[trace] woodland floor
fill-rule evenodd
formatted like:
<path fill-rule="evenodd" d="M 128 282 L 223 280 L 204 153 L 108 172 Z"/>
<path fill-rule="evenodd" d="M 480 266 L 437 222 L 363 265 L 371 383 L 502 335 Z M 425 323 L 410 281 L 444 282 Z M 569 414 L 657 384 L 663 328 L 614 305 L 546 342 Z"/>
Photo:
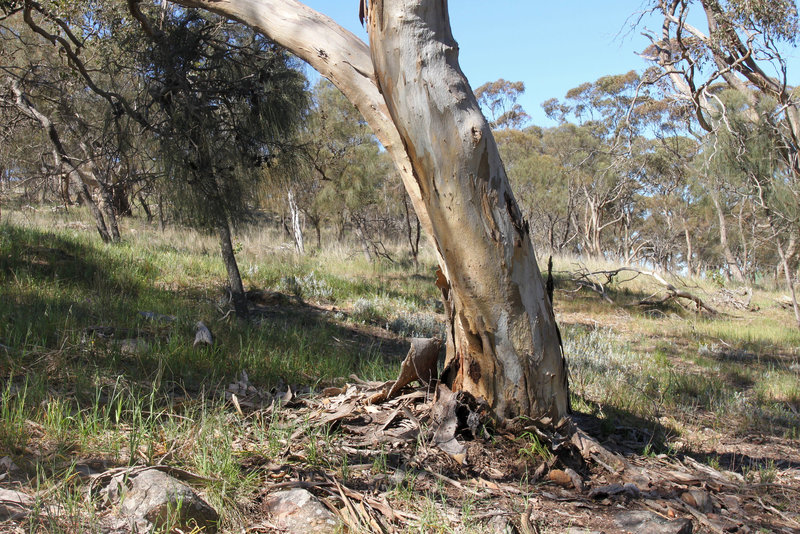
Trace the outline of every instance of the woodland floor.
<path fill-rule="evenodd" d="M 716 303 L 720 316 L 701 317 L 675 303 L 646 307 L 637 303 L 659 288 L 632 284 L 614 288 L 612 305 L 570 283 L 570 260 L 561 262 L 555 301 L 570 364 L 575 425 L 611 452 L 585 460 L 563 441 L 568 432 L 554 433 L 523 420 L 506 429 L 483 427 L 458 434 L 467 456 L 454 458 L 433 444 L 432 388 L 408 387 L 392 400 L 373 405 L 367 401 L 395 373 L 408 348 L 407 334 L 434 334 L 438 318 L 433 283 L 409 266 L 352 266 L 352 254 L 340 266 L 327 256 L 272 266 L 255 259 L 258 246 L 243 236 L 242 265 L 251 264 L 250 286 L 264 290 L 251 296 L 252 324 L 245 328 L 230 319 L 220 288 L 222 276 L 213 253 L 195 265 L 196 249 L 182 251 L 173 237 L 145 248 L 137 241 L 111 252 L 95 241 L 89 228 L 56 233 L 31 223 L 0 225 L 0 325 L 1 417 L 0 436 L 0 488 L 19 490 L 37 498 L 37 512 L 23 522 L 0 522 L 0 532 L 101 532 L 109 510 L 87 497 L 92 481 L 110 469 L 157 464 L 193 473 L 196 487 L 222 513 L 223 532 L 278 532 L 262 508 L 267 495 L 279 489 L 303 486 L 340 516 L 344 532 L 492 532 L 502 527 L 523 532 L 620 532 L 624 511 L 646 510 L 666 519 L 688 518 L 695 532 L 800 532 L 800 336 L 793 332 L 789 313 L 774 302 L 779 293 L 763 290 L 743 310 L 714 286 L 691 287 Z M 213 348 L 191 348 L 194 321 L 206 320 L 217 338 Z M 136 316 L 143 309 L 172 317 L 165 324 Z"/>

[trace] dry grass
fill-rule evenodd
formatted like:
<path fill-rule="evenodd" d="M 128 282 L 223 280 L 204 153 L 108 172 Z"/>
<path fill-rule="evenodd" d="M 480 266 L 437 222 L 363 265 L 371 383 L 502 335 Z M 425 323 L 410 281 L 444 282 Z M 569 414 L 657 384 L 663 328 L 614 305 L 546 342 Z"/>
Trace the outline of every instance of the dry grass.
<path fill-rule="evenodd" d="M 252 467 L 254 462 L 281 462 L 288 438 L 299 429 L 313 444 L 299 468 L 337 469 L 345 480 L 350 467 L 330 451 L 331 434 L 287 420 L 280 411 L 265 419 L 241 417 L 224 398 L 225 386 L 246 371 L 254 384 L 263 391 L 284 383 L 319 388 L 353 372 L 366 379 L 386 379 L 396 372 L 404 336 L 439 333 L 442 318 L 433 279 L 435 264 L 431 250 L 424 249 L 420 270 L 416 273 L 401 241 L 388 247 L 396 261 L 366 262 L 356 245 L 325 236 L 322 249 L 298 257 L 281 228 L 244 229 L 235 238 L 240 265 L 247 287 L 280 291 L 294 298 L 288 310 L 274 310 L 247 327 L 224 318 L 224 272 L 214 238 L 172 226 L 162 233 L 141 219 L 125 220 L 123 244 L 102 246 L 85 212 L 3 211 L 0 242 L 0 456 L 10 455 L 21 468 L 20 478 L 29 490 L 41 489 L 70 506 L 71 513 L 38 528 L 43 532 L 90 532 L 98 525 L 77 484 L 66 484 L 77 466 L 101 460 L 106 466 L 166 462 L 218 479 L 202 489 L 222 513 L 226 531 L 239 531 L 251 522 L 252 503 L 264 481 L 264 471 Z M 607 287 L 615 305 L 584 289 L 575 292 L 567 274 L 582 265 L 577 258 L 555 258 L 558 286 L 555 301 L 570 364 L 574 409 L 599 421 L 601 437 L 614 443 L 621 427 L 632 428 L 648 443 L 636 455 L 689 453 L 724 464 L 733 450 L 741 452 L 730 467 L 769 478 L 782 476 L 781 451 L 800 452 L 800 336 L 789 312 L 774 304 L 777 292 L 756 288 L 752 299 L 759 312 L 720 307 L 724 315 L 704 318 L 674 302 L 644 309 L 637 302 L 662 289 L 648 277 L 619 278 Z M 476 504 L 462 495 L 456 503 L 445 487 L 426 486 L 423 492 L 409 474 L 391 488 L 394 501 L 413 510 L 420 520 L 409 524 L 407 532 L 480 532 L 485 523 L 471 524 Z M 111 326 L 148 342 L 141 351 L 127 352 L 118 341 L 87 336 L 87 327 Z M 192 349 L 193 323 L 200 318 L 209 324 L 219 340 L 213 349 Z M 712 299 L 720 288 L 708 279 L 673 281 Z M 170 325 L 157 325 L 139 317 L 140 310 L 177 317 Z M 374 473 L 385 475 L 388 452 L 375 458 Z M 588 270 L 610 270 L 613 264 L 582 263 Z M 536 457 L 543 452 L 527 441 L 523 448 Z M 540 490 L 522 487 L 525 498 Z"/>

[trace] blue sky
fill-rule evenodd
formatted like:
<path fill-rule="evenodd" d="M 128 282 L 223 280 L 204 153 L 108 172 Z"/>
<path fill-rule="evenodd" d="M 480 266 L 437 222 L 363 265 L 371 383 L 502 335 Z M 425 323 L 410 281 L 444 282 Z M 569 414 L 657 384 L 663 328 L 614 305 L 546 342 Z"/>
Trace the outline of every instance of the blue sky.
<path fill-rule="evenodd" d="M 553 97 L 562 98 L 569 89 L 605 75 L 644 69 L 648 64 L 635 54 L 650 44 L 641 34 L 642 27 L 632 30 L 629 25 L 643 5 L 639 0 L 620 1 L 614 0 L 449 0 L 452 29 L 460 49 L 460 64 L 474 89 L 486 82 L 500 78 L 525 82 L 526 92 L 520 102 L 532 118 L 534 124 L 551 125 L 541 109 L 541 102 Z M 366 41 L 367 37 L 358 20 L 358 0 L 305 0 L 307 5 L 326 14 Z M 800 52 L 796 49 L 791 49 L 790 83 L 800 84 Z M 653 20 L 643 26 L 657 31 L 658 21 Z"/>

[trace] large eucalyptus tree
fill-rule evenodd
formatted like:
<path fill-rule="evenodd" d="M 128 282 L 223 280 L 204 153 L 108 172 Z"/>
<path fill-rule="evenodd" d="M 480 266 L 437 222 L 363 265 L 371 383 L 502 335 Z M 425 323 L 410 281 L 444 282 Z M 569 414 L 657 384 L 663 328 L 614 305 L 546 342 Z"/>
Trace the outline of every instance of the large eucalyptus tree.
<path fill-rule="evenodd" d="M 523 218 L 512 193 L 490 128 L 458 63 L 458 46 L 451 33 L 447 1 L 415 0 L 372 0 L 361 2 L 371 43 L 367 45 L 329 18 L 294 0 L 178 0 L 179 4 L 211 10 L 247 24 L 298 55 L 330 80 L 355 104 L 394 161 L 418 215 L 438 254 L 441 272 L 437 281 L 446 302 L 449 323 L 445 381 L 453 388 L 486 399 L 499 421 L 517 416 L 548 417 L 555 422 L 568 413 L 567 375 L 556 323 L 531 244 L 528 224 Z"/>

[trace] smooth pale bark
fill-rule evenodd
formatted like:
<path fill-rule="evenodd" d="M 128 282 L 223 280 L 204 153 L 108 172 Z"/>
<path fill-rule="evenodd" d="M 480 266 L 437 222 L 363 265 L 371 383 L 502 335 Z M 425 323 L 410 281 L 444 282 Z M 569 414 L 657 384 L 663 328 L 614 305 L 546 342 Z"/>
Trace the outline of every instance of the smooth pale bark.
<path fill-rule="evenodd" d="M 287 198 L 290 215 L 291 225 L 296 252 L 301 255 L 305 254 L 304 242 L 300 218 L 300 211 L 297 205 L 293 189 L 290 187 L 287 194 Z"/>
<path fill-rule="evenodd" d="M 559 418 L 568 412 L 566 373 L 556 323 L 535 258 L 528 228 L 515 201 L 490 128 L 458 64 L 458 48 L 451 33 L 446 3 L 421 0 L 371 1 L 368 24 L 372 56 L 381 91 L 409 155 L 431 223 L 434 241 L 447 268 L 447 285 L 443 288 L 451 305 L 452 344 L 448 346 L 446 368 L 450 365 L 452 389 L 463 390 L 486 399 L 498 417 L 507 418 L 523 415 Z"/>
<path fill-rule="evenodd" d="M 176 0 L 179 4 L 207 9 L 244 22 L 301 57 L 332 82 L 355 104 L 393 159 L 424 229 L 435 245 L 442 272 L 439 282 L 446 299 L 451 320 L 447 362 L 450 386 L 486 399 L 500 420 L 517 416 L 560 418 L 568 413 L 567 376 L 557 327 L 536 261 L 528 230 L 512 194 L 491 131 L 457 62 L 457 46 L 451 35 L 446 1 L 412 0 L 369 3 L 370 48 L 328 18 L 293 0 Z"/>

